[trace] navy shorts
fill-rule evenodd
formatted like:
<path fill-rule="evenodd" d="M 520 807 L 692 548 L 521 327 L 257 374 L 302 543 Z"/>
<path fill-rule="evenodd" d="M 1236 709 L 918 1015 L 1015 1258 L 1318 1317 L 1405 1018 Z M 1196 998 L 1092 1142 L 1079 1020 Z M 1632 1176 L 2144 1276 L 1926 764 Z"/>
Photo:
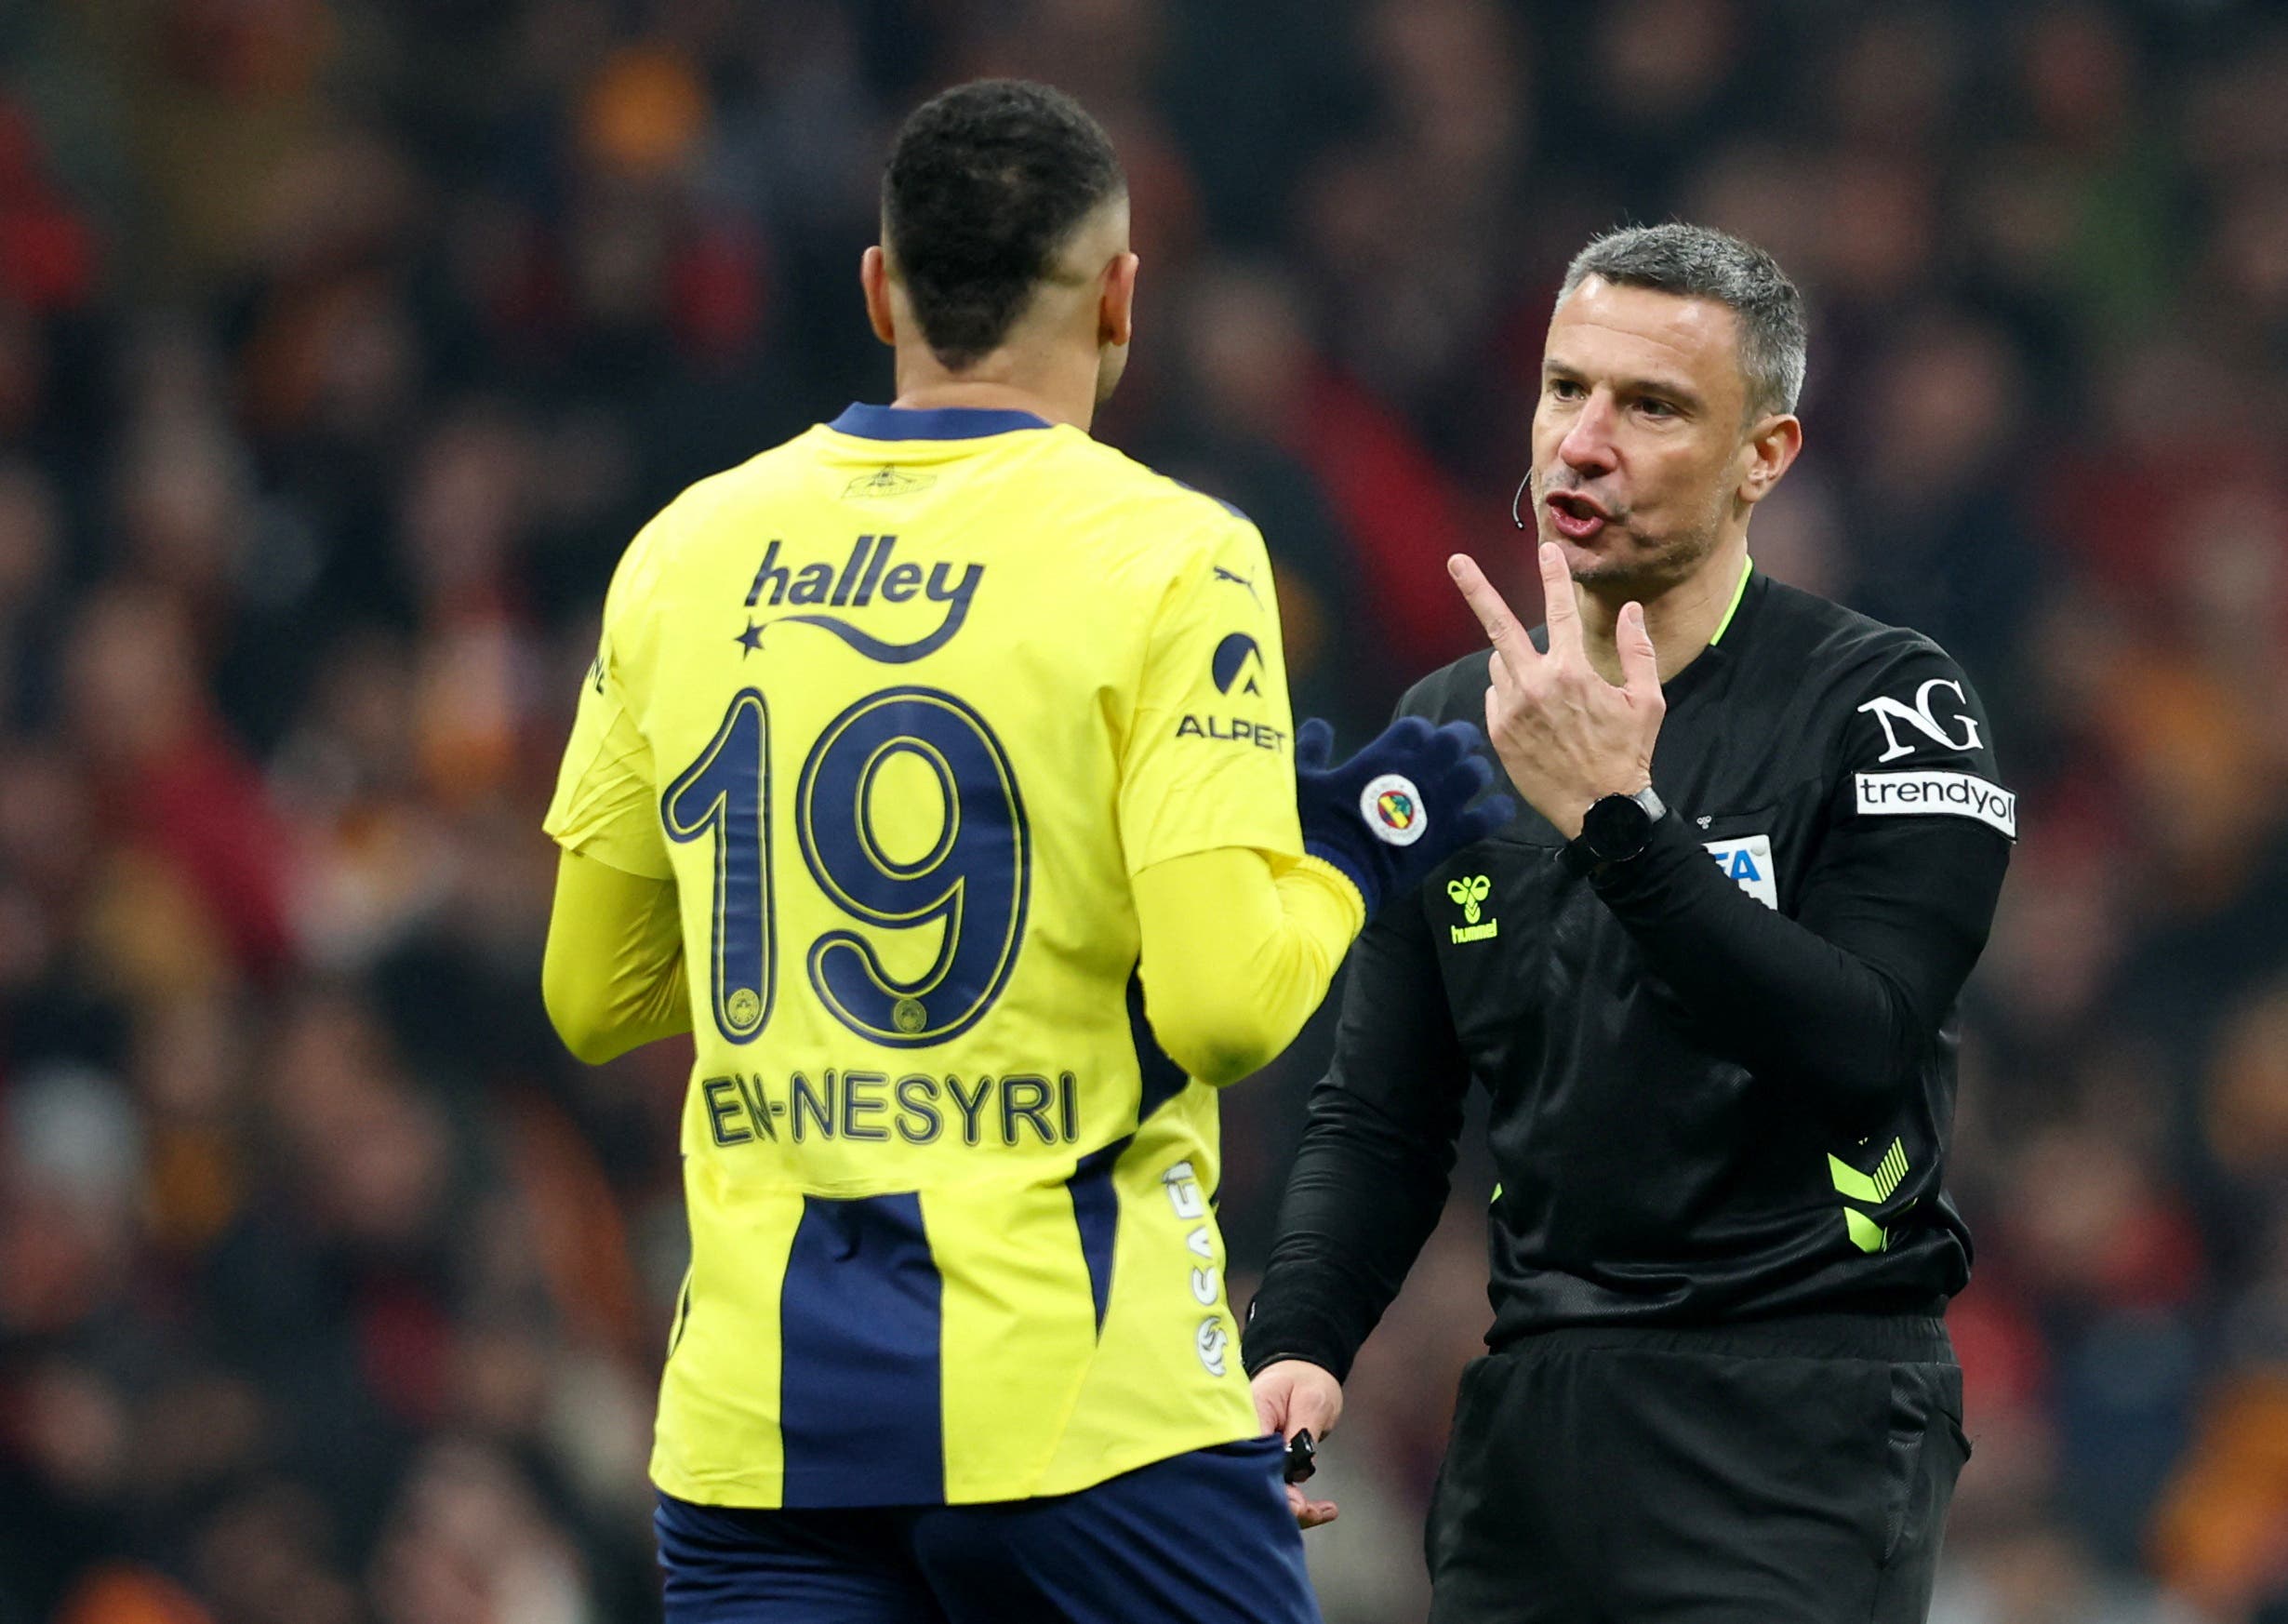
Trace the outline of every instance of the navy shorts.
<path fill-rule="evenodd" d="M 965 1506 L 760 1510 L 699 1506 L 661 1494 L 656 1517 L 668 1624 L 1320 1624 L 1297 1528 L 1281 1484 L 1282 1445 L 1268 1437 L 1169 1458 L 1069 1496 Z"/>

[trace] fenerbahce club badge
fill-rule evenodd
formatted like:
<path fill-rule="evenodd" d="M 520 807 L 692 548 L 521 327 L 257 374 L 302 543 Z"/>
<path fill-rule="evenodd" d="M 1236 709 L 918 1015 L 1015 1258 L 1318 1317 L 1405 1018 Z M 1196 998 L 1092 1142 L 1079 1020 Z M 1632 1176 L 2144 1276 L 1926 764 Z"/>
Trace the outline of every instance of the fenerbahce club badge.
<path fill-rule="evenodd" d="M 1427 814 L 1415 783 L 1400 774 L 1384 774 L 1369 781 L 1362 792 L 1359 809 L 1377 839 L 1393 845 L 1403 846 L 1417 843 L 1427 830 Z"/>

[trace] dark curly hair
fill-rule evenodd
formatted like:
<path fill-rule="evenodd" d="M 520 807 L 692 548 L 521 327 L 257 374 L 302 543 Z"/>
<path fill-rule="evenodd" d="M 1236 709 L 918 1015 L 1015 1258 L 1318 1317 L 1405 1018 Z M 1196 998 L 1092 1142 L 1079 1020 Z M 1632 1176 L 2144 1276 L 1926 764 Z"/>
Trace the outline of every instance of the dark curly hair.
<path fill-rule="evenodd" d="M 1016 80 L 986 80 L 956 87 L 925 102 L 904 123 L 885 166 L 881 193 L 885 242 L 901 273 L 924 336 L 943 366 L 960 371 L 1000 346 L 1071 233 L 1101 204 L 1125 191 L 1125 178 L 1103 128 L 1072 98 L 1048 86 Z"/>

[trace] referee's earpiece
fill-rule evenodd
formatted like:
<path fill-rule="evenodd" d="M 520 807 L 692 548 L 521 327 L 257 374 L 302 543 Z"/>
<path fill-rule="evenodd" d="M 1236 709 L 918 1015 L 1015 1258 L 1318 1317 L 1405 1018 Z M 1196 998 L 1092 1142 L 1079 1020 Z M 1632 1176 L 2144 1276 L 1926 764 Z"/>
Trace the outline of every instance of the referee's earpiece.
<path fill-rule="evenodd" d="M 1513 497 L 1512 516 L 1514 526 L 1522 530 L 1527 527 L 1522 513 L 1523 497 L 1533 482 L 1533 474 L 1530 469 L 1523 479 Z"/>

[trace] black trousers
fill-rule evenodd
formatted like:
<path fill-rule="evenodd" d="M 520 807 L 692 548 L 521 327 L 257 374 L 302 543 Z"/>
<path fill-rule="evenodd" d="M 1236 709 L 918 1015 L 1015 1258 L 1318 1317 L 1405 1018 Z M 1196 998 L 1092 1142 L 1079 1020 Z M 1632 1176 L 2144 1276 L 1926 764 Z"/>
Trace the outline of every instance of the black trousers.
<path fill-rule="evenodd" d="M 1922 1624 L 1928 1611 L 1946 1511 L 1970 1447 L 1962 1431 L 1962 1375 L 1939 1319 L 1828 1314 L 1708 1330 L 1566 1329 L 1526 1338 L 1467 1367 L 1426 1535 L 1437 1624 Z"/>

